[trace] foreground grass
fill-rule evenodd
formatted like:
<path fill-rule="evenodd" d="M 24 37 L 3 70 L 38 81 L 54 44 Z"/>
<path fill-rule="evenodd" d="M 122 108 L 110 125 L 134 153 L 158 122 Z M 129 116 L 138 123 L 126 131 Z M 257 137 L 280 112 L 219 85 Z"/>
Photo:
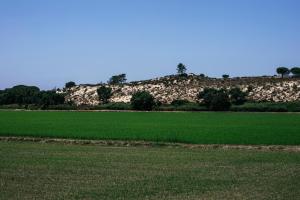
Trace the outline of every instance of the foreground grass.
<path fill-rule="evenodd" d="M 52 144 L 46 144 L 26 142 L 21 143 L 1 141 L 0 146 L 0 199 L 128 199 L 265 199 L 297 199 L 300 195 L 300 154 L 293 152 L 269 152 L 240 150 L 194 149 L 177 148 L 113 147 L 89 146 Z"/>
<path fill-rule="evenodd" d="M 131 140 L 143 140 L 208 144 L 265 144 L 300 145 L 300 114 L 293 113 L 198 113 L 184 112 L 180 113 L 142 112 L 41 112 L 37 111 L 33 112 L 24 111 L 20 112 L 6 111 L 0 111 L 0 136 L 27 136 L 88 139 L 108 139 Z"/>

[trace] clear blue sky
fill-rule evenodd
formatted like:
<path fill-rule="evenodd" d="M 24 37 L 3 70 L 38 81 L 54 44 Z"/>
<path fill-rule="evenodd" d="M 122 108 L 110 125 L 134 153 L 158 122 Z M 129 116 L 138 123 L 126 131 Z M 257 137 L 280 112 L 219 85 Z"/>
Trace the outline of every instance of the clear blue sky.
<path fill-rule="evenodd" d="M 63 86 L 65 82 L 72 80 L 78 83 L 91 83 L 106 82 L 111 75 L 122 73 L 126 73 L 129 80 L 141 80 L 175 73 L 176 66 L 180 61 L 188 66 L 188 72 L 203 73 L 210 76 L 219 77 L 225 73 L 235 76 L 268 75 L 273 75 L 277 66 L 284 66 L 291 67 L 300 65 L 300 0 L 0 0 L 0 89 L 19 84 L 36 85 L 43 89 L 49 89 Z"/>

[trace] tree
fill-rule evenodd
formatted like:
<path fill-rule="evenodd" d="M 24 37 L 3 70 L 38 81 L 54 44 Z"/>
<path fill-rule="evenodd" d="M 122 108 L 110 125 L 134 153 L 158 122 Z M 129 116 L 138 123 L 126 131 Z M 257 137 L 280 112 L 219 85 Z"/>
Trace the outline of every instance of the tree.
<path fill-rule="evenodd" d="M 5 100 L 4 104 L 20 104 L 18 105 L 27 104 L 35 104 L 37 101 L 37 95 L 40 91 L 39 87 L 22 85 L 17 85 L 12 88 L 8 89 L 5 90 Z"/>
<path fill-rule="evenodd" d="M 155 104 L 154 98 L 149 92 L 145 91 L 138 91 L 132 95 L 131 102 L 132 108 L 136 110 L 152 110 Z"/>
<path fill-rule="evenodd" d="M 108 87 L 102 86 L 101 87 L 97 89 L 97 93 L 99 97 L 99 100 L 105 104 L 108 103 L 110 98 L 111 98 L 112 94 L 112 89 Z"/>
<path fill-rule="evenodd" d="M 284 67 L 278 67 L 276 70 L 277 73 L 281 75 L 282 79 L 284 75 L 288 75 L 290 72 L 288 68 Z"/>
<path fill-rule="evenodd" d="M 56 90 L 44 91 L 40 91 L 39 87 L 32 86 L 18 85 L 11 88 L 6 89 L 0 93 L 0 104 L 7 104 L 5 105 L 11 104 L 28 105 L 30 104 L 39 105 L 43 107 L 47 107 L 49 105 L 55 105 L 62 104 L 65 102 L 65 98 L 64 94 L 60 94 L 55 91 Z"/>
<path fill-rule="evenodd" d="M 202 78 L 205 78 L 205 74 L 201 73 L 199 76 Z"/>
<path fill-rule="evenodd" d="M 299 77 L 300 77 L 300 67 L 294 67 L 289 71 L 294 75 L 292 76 Z"/>
<path fill-rule="evenodd" d="M 65 88 L 70 88 L 76 86 L 75 82 L 71 81 L 70 81 L 65 84 Z"/>
<path fill-rule="evenodd" d="M 108 84 L 120 84 L 125 83 L 127 79 L 126 78 L 126 74 L 118 74 L 120 75 L 115 75 L 110 78 L 108 82 Z"/>
<path fill-rule="evenodd" d="M 229 75 L 227 74 L 225 74 L 221 76 L 225 79 L 229 78 Z"/>
<path fill-rule="evenodd" d="M 187 70 L 185 65 L 181 63 L 180 62 L 177 66 L 177 73 L 180 75 L 182 75 L 186 73 L 186 69 Z"/>
<path fill-rule="evenodd" d="M 239 88 L 231 88 L 229 91 L 230 100 L 232 104 L 236 105 L 240 105 L 244 104 L 247 100 L 246 99 L 247 93 L 240 90 L 242 89 Z"/>
<path fill-rule="evenodd" d="M 204 105 L 210 110 L 217 111 L 222 111 L 229 110 L 231 104 L 228 93 L 227 92 L 225 89 L 219 89 L 209 88 L 205 88 L 205 89 L 197 95 L 198 99 L 203 101 Z"/>
<path fill-rule="evenodd" d="M 48 107 L 50 105 L 55 105 L 64 104 L 65 100 L 65 96 L 63 94 L 59 94 L 55 92 L 57 91 L 49 90 L 51 91 L 41 91 L 38 95 L 39 99 L 38 100 L 38 104 L 44 108 Z"/>

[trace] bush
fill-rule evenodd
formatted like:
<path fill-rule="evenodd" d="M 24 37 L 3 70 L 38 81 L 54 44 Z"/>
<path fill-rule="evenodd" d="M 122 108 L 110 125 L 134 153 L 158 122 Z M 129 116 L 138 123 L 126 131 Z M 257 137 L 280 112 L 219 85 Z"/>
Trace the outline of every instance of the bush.
<path fill-rule="evenodd" d="M 198 99 L 201 100 L 201 99 L 203 100 L 203 104 L 210 110 L 217 111 L 225 111 L 230 109 L 231 104 L 228 93 L 227 92 L 225 89 L 221 89 L 205 88 L 203 91 L 198 94 Z"/>
<path fill-rule="evenodd" d="M 154 98 L 149 92 L 145 91 L 139 91 L 132 95 L 131 102 L 132 108 L 136 110 L 152 110 L 155 104 Z"/>
<path fill-rule="evenodd" d="M 93 109 L 102 110 L 131 110 L 132 108 L 130 104 L 128 103 L 119 102 L 115 102 L 113 103 L 109 103 L 100 105 L 93 108 Z"/>
<path fill-rule="evenodd" d="M 229 91 L 230 99 L 231 103 L 235 105 L 241 105 L 245 103 L 246 101 L 246 99 L 247 93 L 240 90 L 240 88 L 231 88 Z"/>
<path fill-rule="evenodd" d="M 77 110 L 78 108 L 78 107 L 74 105 L 64 104 L 59 104 L 57 105 L 50 105 L 46 107 L 44 107 L 44 109 L 53 110 Z"/>
<path fill-rule="evenodd" d="M 12 104 L 9 104 L 5 105 L 0 105 L 0 109 L 26 109 L 24 105 Z"/>
<path fill-rule="evenodd" d="M 65 84 L 65 88 L 70 88 L 76 86 L 75 82 L 71 81 L 70 81 Z"/>
<path fill-rule="evenodd" d="M 264 102 L 261 102 L 257 103 L 247 103 L 243 105 L 233 106 L 232 106 L 230 110 L 233 111 L 250 112 L 286 112 L 288 111 L 288 107 L 286 103 L 282 103 Z"/>
<path fill-rule="evenodd" d="M 180 106 L 190 103 L 188 100 L 184 100 L 178 99 L 177 100 L 173 100 L 171 103 L 171 105 L 176 106 Z"/>
<path fill-rule="evenodd" d="M 112 94 L 112 89 L 104 86 L 101 86 L 101 87 L 97 89 L 97 93 L 99 97 L 99 100 L 103 103 L 105 104 L 108 103 L 110 98 L 111 98 Z"/>

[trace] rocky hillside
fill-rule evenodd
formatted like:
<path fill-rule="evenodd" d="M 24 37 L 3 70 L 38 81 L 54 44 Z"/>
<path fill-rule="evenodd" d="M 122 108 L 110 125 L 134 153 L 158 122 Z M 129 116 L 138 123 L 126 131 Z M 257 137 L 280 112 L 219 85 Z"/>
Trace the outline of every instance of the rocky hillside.
<path fill-rule="evenodd" d="M 249 91 L 248 99 L 254 101 L 264 101 L 283 102 L 300 101 L 300 78 L 285 78 L 283 79 L 275 77 L 254 77 L 232 78 L 226 79 L 206 78 L 191 74 L 186 77 L 181 77 L 173 75 L 149 80 L 128 83 L 120 85 L 105 85 L 108 87 L 112 87 L 113 95 L 110 101 L 113 102 L 129 102 L 133 93 L 140 90 L 144 90 L 148 91 L 159 101 L 163 103 L 169 103 L 176 99 L 185 99 L 193 102 L 197 101 L 196 97 L 198 93 L 207 87 L 214 88 L 227 88 L 238 87 L 245 91 Z M 66 94 L 66 101 L 71 101 L 78 105 L 95 105 L 100 104 L 96 90 L 102 85 L 90 85 L 86 84 L 77 86 L 64 90 Z"/>

